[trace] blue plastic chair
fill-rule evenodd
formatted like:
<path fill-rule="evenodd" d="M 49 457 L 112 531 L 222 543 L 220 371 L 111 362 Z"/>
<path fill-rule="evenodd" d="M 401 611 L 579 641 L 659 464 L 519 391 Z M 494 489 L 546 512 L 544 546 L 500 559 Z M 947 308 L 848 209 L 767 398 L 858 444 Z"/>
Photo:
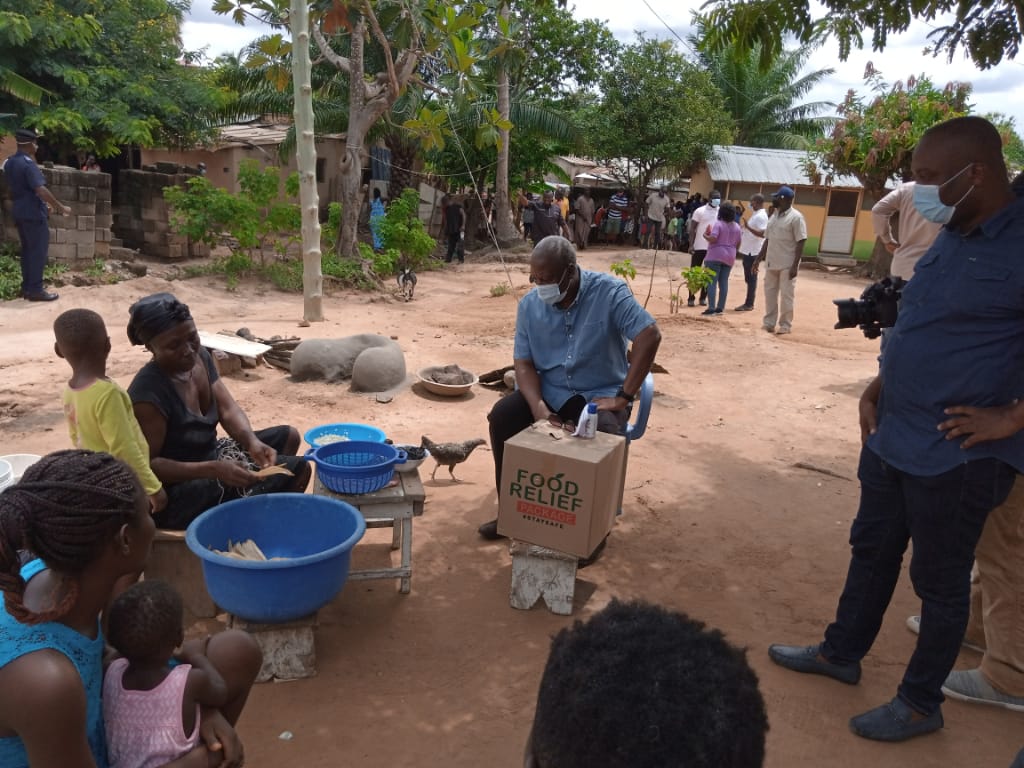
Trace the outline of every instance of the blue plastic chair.
<path fill-rule="evenodd" d="M 625 435 L 628 442 L 642 438 L 645 433 L 653 401 L 654 391 L 654 379 L 653 374 L 649 372 L 645 378 L 638 396 L 638 403 L 635 420 L 627 425 Z"/>

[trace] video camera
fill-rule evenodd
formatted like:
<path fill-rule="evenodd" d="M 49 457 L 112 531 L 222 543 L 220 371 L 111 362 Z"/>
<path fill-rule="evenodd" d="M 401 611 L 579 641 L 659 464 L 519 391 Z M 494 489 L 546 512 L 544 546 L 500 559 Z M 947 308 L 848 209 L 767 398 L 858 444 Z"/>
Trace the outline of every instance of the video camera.
<path fill-rule="evenodd" d="M 872 339 L 880 337 L 883 328 L 891 327 L 895 324 L 898 313 L 898 303 L 906 281 L 900 278 L 888 277 L 867 287 L 859 299 L 834 299 L 833 303 L 837 306 L 838 320 L 834 328 L 841 329 L 859 327 L 866 338 Z"/>

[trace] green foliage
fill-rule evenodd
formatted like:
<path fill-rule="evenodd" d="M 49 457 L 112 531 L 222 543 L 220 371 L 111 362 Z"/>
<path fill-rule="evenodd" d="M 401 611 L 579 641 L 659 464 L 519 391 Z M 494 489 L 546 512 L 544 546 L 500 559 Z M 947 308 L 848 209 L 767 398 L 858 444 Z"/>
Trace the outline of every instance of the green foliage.
<path fill-rule="evenodd" d="M 983 70 L 1017 56 L 1022 38 L 1021 6 L 1017 0 L 891 0 L 881 3 L 870 0 L 817 0 L 813 14 L 810 0 L 750 0 L 740 3 L 729 0 L 709 0 L 708 28 L 709 44 L 715 50 L 736 43 L 749 50 L 760 44 L 762 67 L 782 51 L 787 35 L 793 34 L 803 44 L 821 35 L 834 36 L 839 44 L 839 58 L 845 61 L 853 47 L 863 48 L 868 29 L 872 50 L 880 51 L 885 48 L 889 36 L 905 32 L 913 20 L 920 19 L 934 26 L 926 53 L 944 54 L 951 63 L 954 53 L 960 48 Z"/>
<path fill-rule="evenodd" d="M 743 146 L 791 149 L 810 149 L 815 141 L 834 125 L 835 118 L 818 116 L 835 108 L 833 103 L 823 101 L 800 103 L 800 99 L 836 71 L 831 68 L 802 73 L 811 55 L 818 46 L 818 41 L 801 45 L 794 49 L 779 50 L 763 68 L 758 66 L 762 56 L 760 43 L 748 50 L 734 43 L 712 50 L 708 44 L 707 20 L 697 16 L 695 33 L 689 37 L 690 44 L 699 54 L 701 62 L 722 94 L 725 108 L 731 116 L 735 131 L 733 142 Z"/>
<path fill-rule="evenodd" d="M 0 300 L 11 300 L 19 297 L 22 279 L 19 257 L 13 243 L 7 242 L 0 242 Z M 68 270 L 65 264 L 49 264 L 44 270 L 44 280 L 51 281 L 56 277 Z"/>
<path fill-rule="evenodd" d="M 889 181 L 910 175 L 911 151 L 927 129 L 940 122 L 966 114 L 969 110 L 970 84 L 951 83 L 940 90 L 926 76 L 908 78 L 906 83 L 887 84 L 878 72 L 869 66 L 864 79 L 875 96 L 869 98 L 850 91 L 838 109 L 841 119 L 829 137 L 819 140 L 805 165 L 805 171 L 813 183 L 830 183 L 835 176 L 847 174 L 855 176 L 872 196 L 879 198 Z"/>
<path fill-rule="evenodd" d="M 690 292 L 695 294 L 711 285 L 715 278 L 715 273 L 707 267 L 700 266 L 685 268 L 681 270 L 681 276 L 686 283 Z"/>
<path fill-rule="evenodd" d="M 14 112 L 21 123 L 40 128 L 61 160 L 70 152 L 92 152 L 101 157 L 119 154 L 123 145 L 190 145 L 211 135 L 212 128 L 205 117 L 225 96 L 210 83 L 205 69 L 181 65 L 180 26 L 186 5 L 176 0 L 23 0 L 17 3 L 6 1 L 0 13 L 0 112 Z M 36 87 L 36 94 L 25 92 L 24 82 Z"/>
<path fill-rule="evenodd" d="M 639 33 L 636 42 L 624 48 L 611 67 L 602 77 L 603 98 L 595 105 L 581 109 L 580 118 L 586 126 L 591 154 L 601 158 L 625 158 L 638 172 L 638 186 L 643 190 L 656 173 L 684 173 L 709 157 L 713 143 L 730 143 L 732 118 L 721 108 L 722 98 L 708 73 L 699 69 L 684 58 L 667 41 L 649 40 Z"/>
<path fill-rule="evenodd" d="M 507 295 L 509 290 L 509 287 L 507 283 L 500 283 L 491 287 L 489 292 L 491 297 L 495 298 Z"/>
<path fill-rule="evenodd" d="M 167 187 L 164 191 L 165 199 L 171 207 L 171 224 L 177 231 L 193 240 L 213 246 L 225 232 L 235 239 L 241 248 L 249 252 L 250 260 L 254 250 L 259 249 L 262 258 L 263 248 L 271 241 L 279 254 L 285 254 L 290 244 L 301 240 L 301 210 L 296 203 L 278 201 L 281 181 L 279 168 L 271 166 L 262 168 L 258 162 L 250 159 L 241 161 L 238 178 L 241 192 L 235 194 L 214 186 L 206 177 L 194 177 L 188 180 L 185 187 Z"/>
<path fill-rule="evenodd" d="M 627 258 L 620 262 L 613 262 L 610 266 L 610 271 L 614 274 L 624 279 L 628 283 L 636 278 L 636 269 L 631 259 Z"/>
<path fill-rule="evenodd" d="M 337 238 L 341 223 L 342 205 L 338 202 L 331 202 L 328 206 L 328 218 L 326 222 L 321 225 L 321 234 L 322 250 L 326 251 L 332 249 L 333 245 Z"/>
<path fill-rule="evenodd" d="M 989 113 L 983 116 L 994 124 L 999 131 L 1003 141 L 1003 153 L 1009 169 L 1014 173 L 1024 170 L 1024 143 L 1018 131 L 1014 118 L 1000 113 Z"/>
<path fill-rule="evenodd" d="M 385 216 L 381 219 L 378 228 L 388 263 L 381 263 L 382 271 L 375 266 L 374 270 L 379 276 L 395 274 L 399 258 L 411 268 L 418 269 L 431 255 L 438 244 L 427 232 L 422 221 L 419 217 L 420 194 L 414 189 L 405 189 L 398 198 L 391 201 L 387 208 Z"/>

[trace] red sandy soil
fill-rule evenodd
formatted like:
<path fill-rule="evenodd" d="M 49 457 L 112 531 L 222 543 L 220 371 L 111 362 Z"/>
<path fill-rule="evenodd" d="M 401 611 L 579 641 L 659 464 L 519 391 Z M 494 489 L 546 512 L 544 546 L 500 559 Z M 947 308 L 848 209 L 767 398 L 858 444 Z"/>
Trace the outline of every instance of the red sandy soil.
<path fill-rule="evenodd" d="M 425 465 L 426 512 L 415 524 L 412 594 L 398 595 L 396 581 L 352 582 L 319 616 L 316 678 L 256 687 L 240 726 L 250 766 L 356 767 L 361 768 L 519 766 L 550 636 L 576 618 L 587 617 L 614 598 L 641 598 L 671 606 L 722 629 L 732 642 L 748 648 L 770 713 L 767 767 L 1007 766 L 1024 741 L 1020 714 L 947 701 L 944 731 L 899 746 L 868 742 L 849 733 L 848 718 L 891 698 L 915 642 L 903 621 L 920 609 L 904 575 L 858 687 L 787 672 L 768 661 L 769 642 L 815 643 L 832 615 L 848 562 L 848 530 L 859 500 L 855 472 L 859 444 L 856 399 L 876 370 L 876 346 L 855 330 L 835 331 L 832 298 L 860 295 L 862 280 L 805 269 L 798 281 L 795 332 L 780 338 L 760 330 L 761 311 L 701 319 L 693 308 L 669 315 L 669 273 L 677 275 L 686 255 L 658 256 L 650 307 L 665 336 L 657 360 L 669 373 L 656 375 L 657 392 L 647 434 L 631 446 L 624 510 L 600 562 L 580 573 L 573 618 L 559 617 L 538 606 L 528 613 L 509 608 L 510 560 L 506 544 L 481 542 L 475 527 L 497 514 L 491 454 L 480 448 L 456 472 L 462 483 L 451 483 L 443 468 L 433 482 Z M 300 328 L 301 298 L 249 283 L 230 293 L 216 277 L 173 282 L 154 276 L 114 285 L 62 289 L 60 301 L 48 305 L 14 301 L 0 305 L 0 432 L 5 452 L 43 453 L 68 446 L 58 395 L 69 371 L 53 354 L 51 322 L 64 309 L 86 305 L 105 316 L 113 343 L 109 374 L 126 386 L 148 355 L 128 345 L 124 331 L 129 303 L 150 291 L 171 290 L 191 306 L 200 328 L 213 331 L 246 326 L 259 336 L 333 337 L 368 331 L 395 336 L 405 351 L 410 377 L 422 366 L 454 362 L 480 373 L 511 363 L 516 295 L 490 297 L 490 288 L 509 280 L 501 263 L 471 259 L 467 265 L 421 274 L 415 301 L 403 304 L 390 295 L 340 293 L 325 299 L 326 322 Z M 421 433 L 442 441 L 486 437 L 486 414 L 500 394 L 477 386 L 468 397 L 449 401 L 406 386 L 386 405 L 341 385 L 291 383 L 282 371 L 261 368 L 232 377 L 227 384 L 258 428 L 285 421 L 303 430 L 325 422 L 354 421 L 378 425 L 398 442 L 418 442 Z M 640 272 L 633 287 L 642 300 L 647 294 L 652 251 L 589 250 L 580 257 L 585 267 L 607 270 L 611 261 L 631 255 Z M 387 559 L 389 532 L 374 530 L 356 550 L 356 566 Z M 525 264 L 512 263 L 509 274 L 519 296 L 529 288 Z M 734 271 L 728 307 L 742 302 L 742 273 Z M 957 666 L 976 666 L 979 656 L 965 650 Z M 808 463 L 842 477 L 798 467 Z"/>

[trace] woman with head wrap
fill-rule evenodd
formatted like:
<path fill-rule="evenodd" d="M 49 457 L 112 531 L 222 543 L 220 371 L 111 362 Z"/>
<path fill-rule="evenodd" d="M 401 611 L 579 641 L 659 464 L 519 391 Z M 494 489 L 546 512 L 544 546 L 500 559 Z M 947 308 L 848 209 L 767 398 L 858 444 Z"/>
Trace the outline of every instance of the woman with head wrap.
<path fill-rule="evenodd" d="M 301 438 L 293 426 L 280 426 L 254 432 L 249 421 L 219 377 L 210 354 L 201 345 L 188 307 L 166 292 L 147 296 L 131 306 L 128 337 L 133 344 L 147 346 L 154 358 L 140 370 L 128 388 L 135 414 L 149 446 L 152 470 L 163 483 L 168 495 L 167 508 L 155 517 L 159 527 L 183 529 L 203 511 L 222 502 L 245 495 L 290 491 L 303 493 L 310 479 L 309 463 L 295 456 Z M 294 476 L 280 474 L 260 478 L 254 470 L 282 463 Z M 230 439 L 217 439 L 217 425 L 223 426 Z"/>

